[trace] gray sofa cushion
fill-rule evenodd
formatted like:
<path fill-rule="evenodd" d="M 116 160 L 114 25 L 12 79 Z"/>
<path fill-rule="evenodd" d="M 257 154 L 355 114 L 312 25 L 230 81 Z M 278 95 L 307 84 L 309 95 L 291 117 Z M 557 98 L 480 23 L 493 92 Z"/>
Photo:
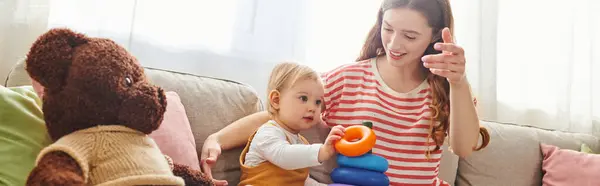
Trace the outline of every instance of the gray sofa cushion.
<path fill-rule="evenodd" d="M 154 84 L 158 85 L 168 91 L 174 91 L 178 93 L 186 110 L 196 142 L 198 155 L 200 156 L 202 146 L 206 138 L 211 134 L 223 128 L 236 120 L 245 116 L 256 112 L 262 110 L 262 104 L 255 91 L 249 86 L 236 82 L 227 80 L 197 76 L 182 73 L 146 68 L 146 74 Z M 238 161 L 242 148 L 235 149 L 223 152 L 219 158 L 216 166 L 213 170 L 213 176 L 218 179 L 225 179 L 229 181 L 229 184 L 237 184 L 240 178 L 239 165 Z"/>
<path fill-rule="evenodd" d="M 472 185 L 477 186 L 484 185 L 488 186 L 503 185 L 520 186 L 541 185 L 542 173 L 541 166 L 542 160 L 542 156 L 539 145 L 541 143 L 555 145 L 561 148 L 570 149 L 579 151 L 581 143 L 586 143 L 596 150 L 600 148 L 600 142 L 598 138 L 590 135 L 544 130 L 536 128 L 490 122 L 481 122 L 489 130 L 491 138 L 490 144 L 486 148 L 481 151 L 473 153 L 470 157 L 460 160 L 458 166 L 458 171 L 456 185 L 460 186 L 467 185 Z"/>

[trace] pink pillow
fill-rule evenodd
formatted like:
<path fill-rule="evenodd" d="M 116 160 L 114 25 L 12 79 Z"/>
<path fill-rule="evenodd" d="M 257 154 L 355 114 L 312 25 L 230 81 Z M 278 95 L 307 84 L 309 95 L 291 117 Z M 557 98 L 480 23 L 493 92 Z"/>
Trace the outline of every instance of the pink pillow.
<path fill-rule="evenodd" d="M 600 179 L 597 178 L 600 176 L 600 155 L 592 154 L 588 154 L 576 151 L 565 149 L 561 149 L 553 145 L 539 144 L 543 154 L 542 170 L 544 173 L 542 181 L 543 185 L 575 185 L 579 186 L 596 185 L 600 185 Z"/>
<path fill-rule="evenodd" d="M 149 136 L 153 138 L 162 152 L 172 158 L 173 162 L 189 166 L 194 169 L 200 170 L 199 160 L 197 154 L 195 141 L 188 118 L 186 114 L 185 109 L 181 101 L 179 95 L 175 92 L 170 91 L 166 92 L 167 106 L 163 121 L 158 129 L 149 135 Z"/>

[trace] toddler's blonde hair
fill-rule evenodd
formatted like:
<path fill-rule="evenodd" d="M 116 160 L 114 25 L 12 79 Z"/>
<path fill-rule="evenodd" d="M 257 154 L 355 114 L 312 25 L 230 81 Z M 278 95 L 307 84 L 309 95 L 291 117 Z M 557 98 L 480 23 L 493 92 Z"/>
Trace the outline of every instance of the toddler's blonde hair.
<path fill-rule="evenodd" d="M 292 87 L 296 84 L 298 80 L 302 80 L 307 79 L 318 81 L 320 82 L 321 80 L 317 72 L 307 66 L 292 62 L 283 62 L 276 65 L 273 69 L 270 76 L 267 89 L 267 94 L 275 90 L 281 93 L 285 90 Z M 273 107 L 269 97 L 267 97 L 267 103 L 268 107 L 267 110 L 271 116 L 276 115 L 278 110 Z"/>

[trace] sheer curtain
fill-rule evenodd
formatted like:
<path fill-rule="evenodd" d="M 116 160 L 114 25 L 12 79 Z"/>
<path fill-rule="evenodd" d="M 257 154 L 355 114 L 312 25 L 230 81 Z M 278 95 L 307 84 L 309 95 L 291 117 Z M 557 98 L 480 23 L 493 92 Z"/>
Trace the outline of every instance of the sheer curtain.
<path fill-rule="evenodd" d="M 55 27 L 68 27 L 95 36 L 112 38 L 127 48 L 146 66 L 160 68 L 240 81 L 253 86 L 261 97 L 265 97 L 267 79 L 272 66 L 278 62 L 288 60 L 307 64 L 321 72 L 329 70 L 341 64 L 354 62 L 369 29 L 375 21 L 377 10 L 381 0 L 357 1 L 333 0 L 324 1 L 314 0 L 297 1 L 293 0 L 175 0 L 171 1 L 139 0 L 106 0 L 102 1 L 82 0 L 9 0 L 0 2 L 0 27 L 2 31 L 0 35 L 0 75 L 26 51 L 31 41 L 45 29 Z M 467 65 L 467 74 L 479 103 L 479 112 L 482 119 L 567 131 L 589 133 L 599 135 L 600 102 L 599 95 L 600 78 L 596 73 L 600 67 L 600 13 L 594 10 L 600 9 L 600 2 L 592 0 L 557 1 L 551 0 L 450 0 L 455 18 L 457 42 L 466 49 Z"/>
<path fill-rule="evenodd" d="M 458 32 L 459 42 L 463 42 L 469 53 L 469 78 L 480 101 L 479 110 L 482 118 L 488 120 L 534 126 L 543 128 L 600 135 L 600 79 L 597 73 L 600 69 L 600 15 L 597 11 L 600 7 L 600 2 L 593 0 L 576 0 L 572 1 L 542 0 L 454 0 L 453 2 L 458 21 L 463 23 L 457 28 L 466 29 Z"/>
<path fill-rule="evenodd" d="M 363 40 L 376 18 L 376 12 L 381 0 L 355 1 L 331 0 L 327 1 L 309 0 L 304 1 L 286 0 L 199 0 L 195 1 L 185 0 L 164 1 L 112 0 L 101 1 L 55 0 L 51 4 L 48 27 L 68 27 L 94 36 L 107 37 L 115 40 L 127 48 L 146 66 L 167 69 L 236 80 L 252 85 L 262 97 L 266 97 L 266 83 L 273 65 L 282 61 L 295 61 L 309 65 L 322 73 L 344 63 L 352 63 L 357 56 Z"/>
<path fill-rule="evenodd" d="M 23 54 L 27 52 L 31 43 L 37 38 L 37 36 L 45 31 L 47 27 L 47 21 L 49 4 L 48 0 L 4 0 L 0 2 L 0 84 L 3 84 L 13 64 L 23 57 Z"/>

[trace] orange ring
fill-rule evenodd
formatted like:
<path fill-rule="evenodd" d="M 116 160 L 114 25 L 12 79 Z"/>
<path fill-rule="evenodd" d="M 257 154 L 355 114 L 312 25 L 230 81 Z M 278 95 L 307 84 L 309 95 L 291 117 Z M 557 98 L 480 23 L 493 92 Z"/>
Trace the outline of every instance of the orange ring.
<path fill-rule="evenodd" d="M 374 147 L 376 140 L 375 134 L 372 129 L 362 125 L 353 125 L 345 129 L 345 133 L 343 138 L 338 141 L 334 145 L 337 151 L 343 155 L 351 157 L 360 156 L 370 151 Z"/>

